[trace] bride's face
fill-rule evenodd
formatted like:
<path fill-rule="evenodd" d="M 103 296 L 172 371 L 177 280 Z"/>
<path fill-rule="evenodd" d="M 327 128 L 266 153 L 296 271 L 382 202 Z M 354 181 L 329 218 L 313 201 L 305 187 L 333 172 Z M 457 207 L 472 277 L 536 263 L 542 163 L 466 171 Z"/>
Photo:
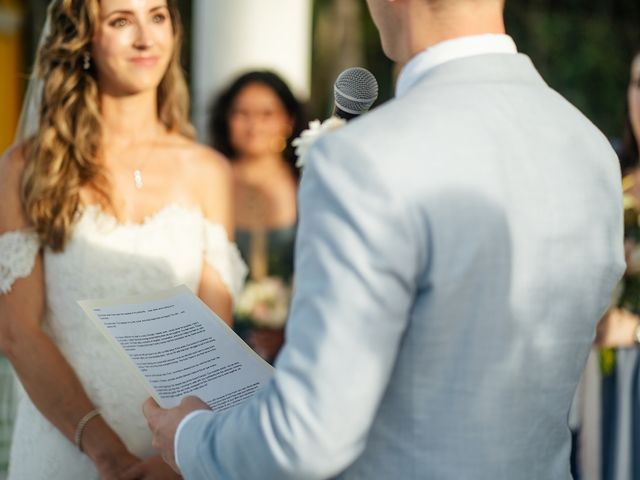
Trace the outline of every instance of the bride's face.
<path fill-rule="evenodd" d="M 169 11 L 166 0 L 100 0 L 100 16 L 92 43 L 92 60 L 97 70 L 99 86 L 103 92 L 115 95 L 129 95 L 157 88 L 168 67 L 174 49 L 174 35 Z"/>

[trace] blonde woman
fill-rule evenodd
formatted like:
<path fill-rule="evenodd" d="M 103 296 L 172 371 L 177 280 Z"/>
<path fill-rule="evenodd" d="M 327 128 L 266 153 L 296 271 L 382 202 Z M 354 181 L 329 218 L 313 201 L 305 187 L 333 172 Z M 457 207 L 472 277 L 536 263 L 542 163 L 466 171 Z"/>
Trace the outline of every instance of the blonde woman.
<path fill-rule="evenodd" d="M 224 319 L 231 322 L 232 296 L 240 288 L 245 268 L 228 236 L 233 231 L 231 208 L 231 174 L 222 156 L 194 142 L 187 116 L 188 95 L 179 60 L 181 28 L 175 0 L 53 0 L 48 11 L 48 31 L 39 52 L 36 72 L 42 85 L 36 132 L 5 154 L 0 163 L 0 347 L 14 367 L 26 394 L 20 399 L 9 465 L 9 479 L 174 478 L 175 474 L 151 450 L 151 440 L 139 407 L 147 395 L 106 342 L 85 318 L 75 302 L 82 298 L 137 294 L 186 283 Z"/>

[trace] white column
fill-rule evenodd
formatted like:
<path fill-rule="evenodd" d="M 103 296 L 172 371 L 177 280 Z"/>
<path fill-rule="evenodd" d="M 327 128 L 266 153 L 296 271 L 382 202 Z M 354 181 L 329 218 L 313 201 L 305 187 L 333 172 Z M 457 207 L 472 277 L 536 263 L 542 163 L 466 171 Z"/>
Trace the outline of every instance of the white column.
<path fill-rule="evenodd" d="M 206 140 L 207 109 L 220 89 L 240 73 L 250 69 L 271 69 L 283 76 L 298 97 L 304 100 L 309 96 L 310 82 L 311 31 L 312 0 L 195 0 L 193 7 L 193 53 L 192 58 L 193 118 L 200 140 Z"/>

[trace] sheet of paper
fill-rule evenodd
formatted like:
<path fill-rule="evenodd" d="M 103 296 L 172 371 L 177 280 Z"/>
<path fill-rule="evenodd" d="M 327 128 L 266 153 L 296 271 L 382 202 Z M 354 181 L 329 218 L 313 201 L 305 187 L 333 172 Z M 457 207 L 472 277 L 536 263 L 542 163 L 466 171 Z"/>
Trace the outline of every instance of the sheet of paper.
<path fill-rule="evenodd" d="M 79 304 L 131 367 L 138 372 L 140 378 L 149 392 L 162 407 L 169 408 L 178 405 L 183 397 L 193 395 L 198 396 L 216 411 L 221 411 L 238 405 L 251 397 L 271 379 L 274 369 L 256 354 L 185 285 L 154 294 L 131 297 L 80 301 Z"/>

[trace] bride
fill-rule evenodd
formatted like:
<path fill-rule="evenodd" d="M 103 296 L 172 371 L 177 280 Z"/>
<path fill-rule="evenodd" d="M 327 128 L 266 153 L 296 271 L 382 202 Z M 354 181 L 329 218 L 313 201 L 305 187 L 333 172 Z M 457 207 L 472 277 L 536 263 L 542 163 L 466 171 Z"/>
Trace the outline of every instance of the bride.
<path fill-rule="evenodd" d="M 86 319 L 76 302 L 80 299 L 138 294 L 186 283 L 225 320 L 230 322 L 232 297 L 241 285 L 246 270 L 228 236 L 232 231 L 230 170 L 222 156 L 194 142 L 187 115 L 188 95 L 179 60 L 181 28 L 175 0 L 53 0 L 49 8 L 47 29 L 37 60 L 35 99 L 40 102 L 35 127 L 22 141 L 3 155 L 0 167 L 0 347 L 14 367 L 24 391 L 18 409 L 9 466 L 9 479 L 15 479 L 174 478 L 174 472 L 152 452 L 150 437 L 140 407 L 147 395 L 109 345 Z"/>

